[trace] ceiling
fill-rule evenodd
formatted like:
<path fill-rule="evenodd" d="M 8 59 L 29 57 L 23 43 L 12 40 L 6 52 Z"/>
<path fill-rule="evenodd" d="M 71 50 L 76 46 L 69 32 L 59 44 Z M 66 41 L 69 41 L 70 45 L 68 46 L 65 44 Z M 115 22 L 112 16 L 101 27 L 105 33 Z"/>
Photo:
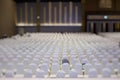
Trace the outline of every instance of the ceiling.
<path fill-rule="evenodd" d="M 71 2 L 69 1 L 76 2 L 80 2 L 82 0 L 40 0 L 40 2 L 50 2 L 48 1 L 57 2 L 61 1 L 64 2 Z M 13 0 L 18 3 L 29 2 L 36 2 L 38 0 Z"/>

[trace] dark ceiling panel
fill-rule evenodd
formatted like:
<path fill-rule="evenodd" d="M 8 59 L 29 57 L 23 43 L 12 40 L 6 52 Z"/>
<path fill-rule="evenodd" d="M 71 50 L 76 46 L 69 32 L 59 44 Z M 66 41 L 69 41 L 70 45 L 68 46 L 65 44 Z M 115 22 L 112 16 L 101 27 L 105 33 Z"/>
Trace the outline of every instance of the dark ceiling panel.
<path fill-rule="evenodd" d="M 57 2 L 61 1 L 64 2 L 71 2 L 69 1 L 76 2 L 81 2 L 81 0 L 40 0 L 40 2 L 50 2 L 48 1 Z M 13 0 L 18 3 L 31 2 L 36 2 L 38 0 Z"/>
<path fill-rule="evenodd" d="M 48 1 L 57 2 L 61 1 L 64 2 L 70 2 L 71 1 L 76 2 L 80 2 L 82 0 L 39 0 L 42 2 L 50 2 Z"/>
<path fill-rule="evenodd" d="M 18 3 L 27 2 L 36 2 L 36 0 L 13 0 Z"/>

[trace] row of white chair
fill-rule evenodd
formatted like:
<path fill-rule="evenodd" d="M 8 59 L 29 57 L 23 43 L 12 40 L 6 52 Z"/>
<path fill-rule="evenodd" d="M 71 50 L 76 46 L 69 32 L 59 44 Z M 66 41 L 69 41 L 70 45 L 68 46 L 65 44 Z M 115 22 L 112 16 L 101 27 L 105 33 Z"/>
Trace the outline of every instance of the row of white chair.
<path fill-rule="evenodd" d="M 57 33 L 28 33 L 22 36 L 17 35 L 10 38 L 0 40 L 0 68 L 0 72 L 2 77 L 10 73 L 14 77 L 17 75 L 21 74 L 25 77 L 29 77 L 29 75 L 34 75 L 39 76 L 39 73 L 36 71 L 40 69 L 40 71 L 44 72 L 44 76 L 51 77 L 52 75 L 56 75 L 56 77 L 60 77 L 61 76 L 57 73 L 61 73 L 62 77 L 65 77 L 65 75 L 74 76 L 70 74 L 74 73 L 77 78 L 79 75 L 83 75 L 84 70 L 84 74 L 89 76 L 90 77 L 98 77 L 98 75 L 106 76 L 109 77 L 113 75 L 120 75 L 120 51 L 118 46 L 118 42 L 114 41 L 112 41 L 104 37 L 98 36 L 94 34 L 88 33 L 63 33 L 65 34 Z M 67 59 L 71 63 L 67 64 L 67 63 L 62 64 L 62 59 Z M 81 64 L 85 64 L 84 66 Z"/>

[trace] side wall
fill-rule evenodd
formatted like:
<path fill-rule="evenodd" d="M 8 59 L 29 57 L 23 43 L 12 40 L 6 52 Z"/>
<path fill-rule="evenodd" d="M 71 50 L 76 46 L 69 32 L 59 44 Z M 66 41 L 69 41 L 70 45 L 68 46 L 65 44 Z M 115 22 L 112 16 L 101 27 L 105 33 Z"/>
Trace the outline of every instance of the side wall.
<path fill-rule="evenodd" d="M 14 23 L 15 19 L 14 21 L 15 15 L 15 4 L 13 0 L 0 0 L 0 37 L 5 34 L 7 34 L 9 36 L 13 35 L 14 33 L 15 35 L 15 21 Z"/>

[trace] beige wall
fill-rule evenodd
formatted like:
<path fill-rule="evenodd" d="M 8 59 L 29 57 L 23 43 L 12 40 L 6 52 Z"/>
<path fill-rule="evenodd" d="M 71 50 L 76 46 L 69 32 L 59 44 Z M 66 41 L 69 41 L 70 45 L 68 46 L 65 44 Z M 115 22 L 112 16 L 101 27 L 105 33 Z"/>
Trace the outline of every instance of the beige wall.
<path fill-rule="evenodd" d="M 14 19 L 15 13 L 15 4 L 13 0 L 0 0 L 0 36 L 1 36 L 6 33 L 6 34 L 10 36 L 14 34 L 15 32 L 15 19 L 14 21 L 15 17 Z"/>

